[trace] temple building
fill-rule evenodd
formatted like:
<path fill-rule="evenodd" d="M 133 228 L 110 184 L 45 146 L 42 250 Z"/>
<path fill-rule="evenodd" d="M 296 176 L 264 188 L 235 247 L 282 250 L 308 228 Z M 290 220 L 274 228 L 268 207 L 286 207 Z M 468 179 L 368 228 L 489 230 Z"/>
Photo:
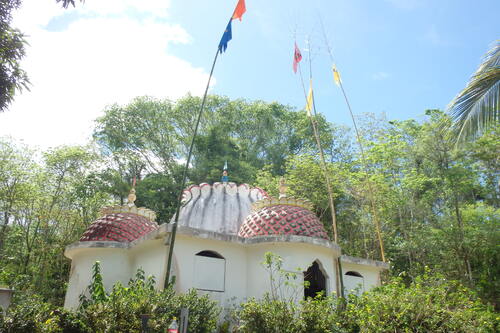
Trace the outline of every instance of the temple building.
<path fill-rule="evenodd" d="M 297 299 L 314 295 L 321 291 L 339 294 L 336 272 L 336 262 L 340 258 L 344 292 L 361 292 L 380 285 L 380 272 L 388 268 L 387 263 L 343 255 L 339 246 L 330 240 L 321 222 L 312 210 L 312 204 L 306 200 L 287 197 L 284 185 L 279 198 L 271 198 L 263 189 L 228 182 L 227 171 L 220 183 L 194 185 L 184 190 L 173 254 L 172 274 L 175 278 L 174 289 L 181 294 L 193 288 L 209 295 L 223 307 L 228 307 L 254 297 L 258 298 L 271 289 L 269 273 L 262 264 L 266 252 L 271 252 L 282 257 L 282 270 L 296 274 L 292 291 L 284 291 Z M 135 192 L 132 188 L 127 205 L 103 208 L 102 217 L 91 223 L 78 242 L 66 246 L 65 255 L 72 260 L 70 277 L 65 300 L 65 308 L 78 308 L 80 295 L 88 292 L 87 288 L 91 281 L 92 265 L 99 260 L 105 289 L 110 290 L 118 280 L 126 285 L 140 267 L 147 274 L 156 277 L 156 286 L 159 290 L 164 286 L 172 223 L 157 224 L 154 211 L 134 206 Z M 308 281 L 309 288 L 304 288 L 304 281 Z"/>

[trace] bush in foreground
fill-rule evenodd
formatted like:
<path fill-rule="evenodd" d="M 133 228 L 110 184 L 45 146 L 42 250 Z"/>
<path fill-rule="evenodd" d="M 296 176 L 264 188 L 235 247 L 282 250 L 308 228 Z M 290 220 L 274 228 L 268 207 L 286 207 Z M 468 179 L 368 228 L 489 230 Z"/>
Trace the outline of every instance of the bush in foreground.
<path fill-rule="evenodd" d="M 427 274 L 418 278 L 408 286 L 397 277 L 385 285 L 359 296 L 352 295 L 346 300 L 337 299 L 331 296 L 327 297 L 320 295 L 314 299 L 305 300 L 298 305 L 292 302 L 273 298 L 268 295 L 261 300 L 251 300 L 243 304 L 235 314 L 236 331 L 245 333 L 264 332 L 326 332 L 330 333 L 343 332 L 459 332 L 467 333 L 488 332 L 498 332 L 500 325 L 500 318 L 491 307 L 485 306 L 471 291 L 454 281 L 447 281 L 441 276 L 431 276 Z"/>
<path fill-rule="evenodd" d="M 89 296 L 80 298 L 82 302 L 78 311 L 69 311 L 41 301 L 38 297 L 26 296 L 19 300 L 9 311 L 5 318 L 0 318 L 0 332 L 13 333 L 37 333 L 48 332 L 75 333 L 114 332 L 118 333 L 141 332 L 141 314 L 150 314 L 149 333 L 163 333 L 172 321 L 174 316 L 178 317 L 181 308 L 189 308 L 189 322 L 188 331 L 195 333 L 213 332 L 216 328 L 219 315 L 219 309 L 215 302 L 210 300 L 207 296 L 200 296 L 194 289 L 185 294 L 175 295 L 171 286 L 161 291 L 154 290 L 155 282 L 152 277 L 145 278 L 142 270 L 138 271 L 135 278 L 131 280 L 126 287 L 119 283 L 115 284 L 111 292 L 106 294 L 103 287 L 99 264 L 95 263 L 93 275 L 93 280 L 89 288 Z"/>
<path fill-rule="evenodd" d="M 425 274 L 406 286 L 398 277 L 385 285 L 359 296 L 351 296 L 346 300 L 322 295 L 296 303 L 291 299 L 280 298 L 279 293 L 269 294 L 259 300 L 253 299 L 242 304 L 232 317 L 232 332 L 245 333 L 302 333 L 383 332 L 498 332 L 500 319 L 491 307 L 486 306 L 469 290 L 456 282 L 445 280 L 442 276 Z M 117 283 L 109 294 L 104 293 L 97 264 L 94 269 L 94 280 L 90 288 L 89 297 L 82 298 L 82 305 L 76 312 L 68 311 L 43 302 L 38 297 L 26 297 L 14 305 L 5 317 L 0 316 L 0 332 L 13 333 L 28 332 L 32 333 L 47 332 L 75 333 L 106 332 L 140 332 L 140 315 L 146 313 L 151 315 L 150 332 L 163 332 L 182 307 L 189 308 L 189 333 L 216 332 L 220 309 L 206 296 L 200 296 L 194 290 L 182 295 L 176 295 L 171 287 L 161 291 L 154 291 L 154 279 L 144 277 L 143 271 L 138 271 L 136 278 L 131 280 L 127 287 Z M 219 332 L 231 332 L 227 324 Z"/>

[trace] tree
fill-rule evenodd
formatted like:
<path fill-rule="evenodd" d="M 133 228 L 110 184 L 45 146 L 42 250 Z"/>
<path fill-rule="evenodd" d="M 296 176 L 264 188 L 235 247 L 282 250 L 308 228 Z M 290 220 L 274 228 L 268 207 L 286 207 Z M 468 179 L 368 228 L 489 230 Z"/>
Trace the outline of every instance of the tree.
<path fill-rule="evenodd" d="M 101 191 L 98 185 L 100 179 L 94 176 L 101 168 L 99 159 L 93 151 L 87 147 L 61 147 L 42 153 L 43 161 L 39 162 L 34 161 L 33 157 L 38 155 L 22 146 L 6 141 L 0 141 L 0 209 L 2 213 L 0 220 L 0 284 L 6 283 L 20 290 L 35 290 L 40 294 L 56 303 L 62 302 L 64 291 L 62 287 L 66 281 L 69 268 L 68 263 L 63 254 L 65 246 L 77 240 L 86 228 L 97 216 L 99 210 L 109 202 L 109 195 Z"/>
<path fill-rule="evenodd" d="M 12 11 L 18 8 L 21 4 L 21 0 L 0 0 L 0 112 L 5 111 L 12 102 L 16 93 L 24 88 L 28 88 L 29 81 L 25 72 L 21 69 L 20 62 L 25 55 L 25 47 L 26 41 L 22 32 L 10 26 L 12 19 Z"/>
<path fill-rule="evenodd" d="M 457 141 L 477 137 L 486 129 L 499 122 L 500 118 L 500 40 L 497 40 L 485 55 L 482 62 L 479 67 L 473 75 L 467 85 L 452 101 L 448 107 L 449 112 L 453 120 L 452 130 Z"/>

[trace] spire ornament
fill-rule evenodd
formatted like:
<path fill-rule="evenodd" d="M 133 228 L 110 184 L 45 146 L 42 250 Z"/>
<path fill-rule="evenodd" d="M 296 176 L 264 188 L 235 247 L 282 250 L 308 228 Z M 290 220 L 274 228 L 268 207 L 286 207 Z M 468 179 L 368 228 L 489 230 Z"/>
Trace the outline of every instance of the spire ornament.
<path fill-rule="evenodd" d="M 227 169 L 228 169 L 227 162 L 227 160 L 226 160 L 223 168 L 223 172 L 222 174 L 221 181 L 223 184 L 227 184 L 229 180 Z"/>
<path fill-rule="evenodd" d="M 289 186 L 287 185 L 284 177 L 281 177 L 279 184 L 279 199 L 284 198 L 288 197 L 287 196 L 286 192 L 287 192 Z"/>
<path fill-rule="evenodd" d="M 128 195 L 127 200 L 127 206 L 132 207 L 136 206 L 135 205 L 136 195 L 135 184 L 136 186 L 136 177 L 134 176 L 132 184 L 132 187 Z"/>

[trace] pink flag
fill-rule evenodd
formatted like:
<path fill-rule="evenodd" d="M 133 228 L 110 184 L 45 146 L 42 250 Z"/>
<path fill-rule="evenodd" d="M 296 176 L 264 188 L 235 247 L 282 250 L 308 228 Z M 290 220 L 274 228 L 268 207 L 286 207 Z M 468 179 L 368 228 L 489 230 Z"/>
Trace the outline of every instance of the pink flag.
<path fill-rule="evenodd" d="M 293 70 L 295 74 L 297 72 L 297 68 L 298 64 L 302 59 L 302 56 L 300 51 L 296 43 L 295 44 L 294 56 L 293 65 Z"/>

